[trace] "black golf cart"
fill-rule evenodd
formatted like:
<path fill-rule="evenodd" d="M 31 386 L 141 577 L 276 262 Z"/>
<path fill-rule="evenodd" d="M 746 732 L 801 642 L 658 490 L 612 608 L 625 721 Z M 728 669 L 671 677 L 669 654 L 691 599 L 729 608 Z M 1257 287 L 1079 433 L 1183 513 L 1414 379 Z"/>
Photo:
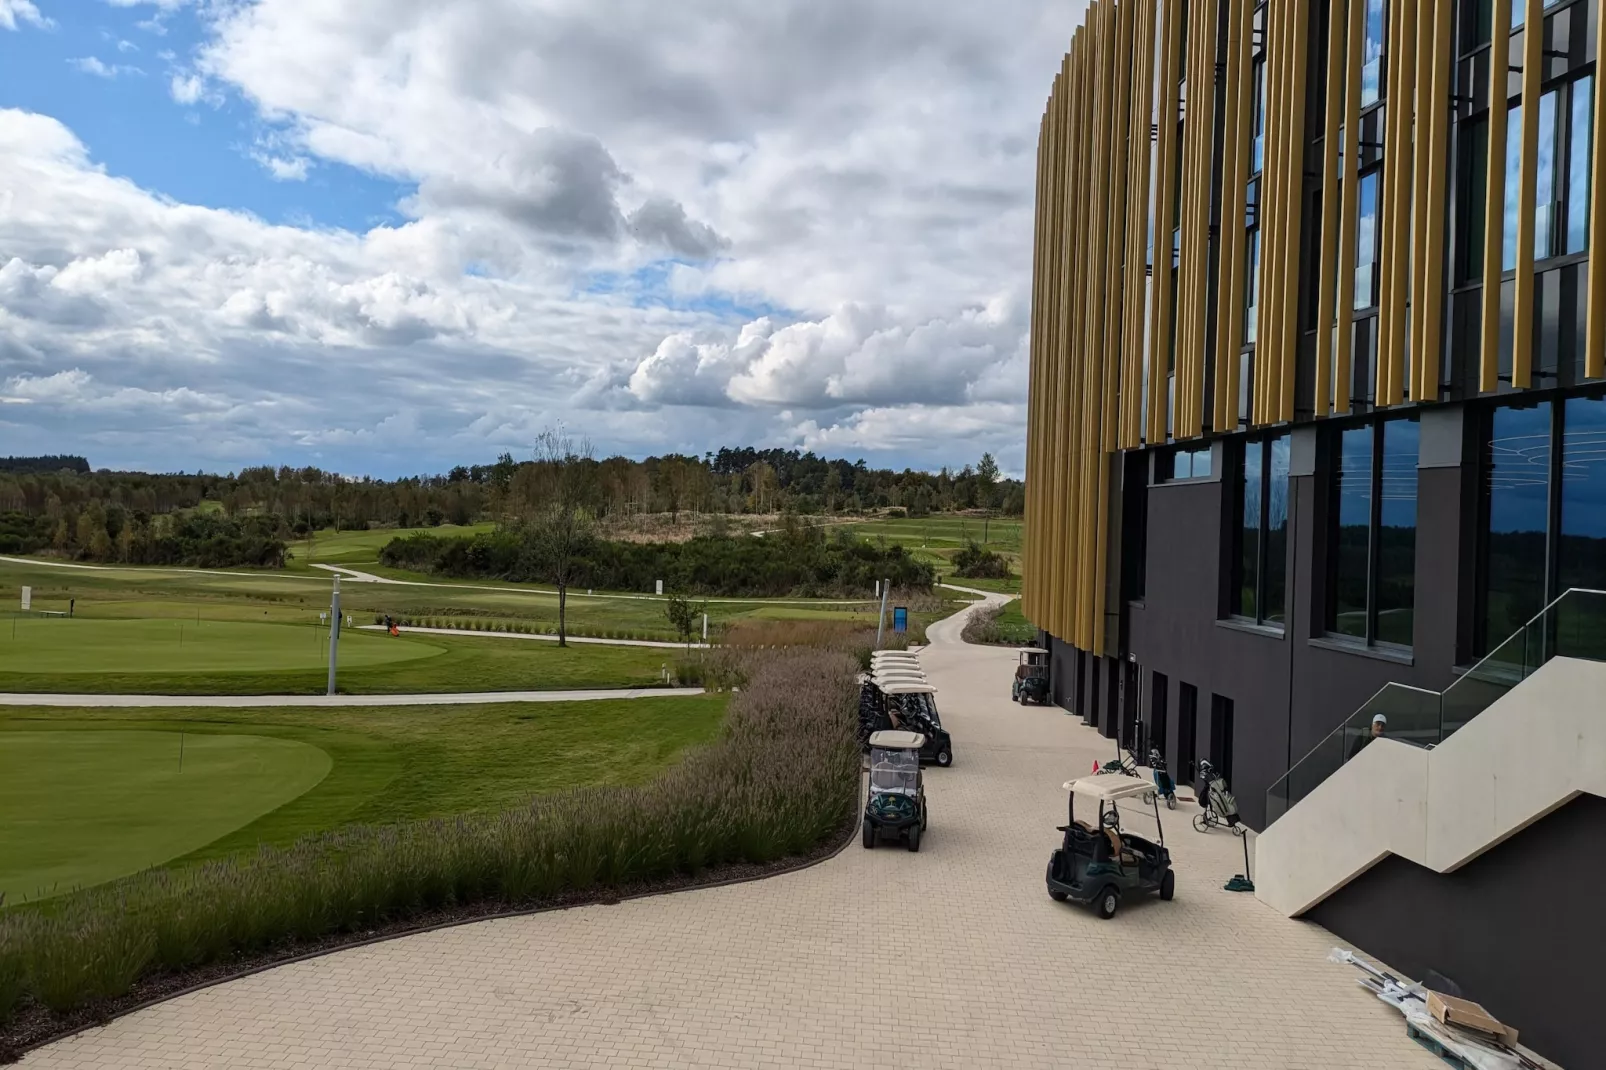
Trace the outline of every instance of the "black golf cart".
<path fill-rule="evenodd" d="M 870 774 L 863 821 L 863 847 L 871 849 L 885 836 L 904 840 L 909 851 L 918 852 L 921 834 L 927 823 L 927 812 L 919 754 L 926 741 L 920 733 L 905 731 L 877 731 L 870 738 Z"/>
<path fill-rule="evenodd" d="M 1124 895 L 1157 892 L 1162 900 L 1172 900 L 1175 883 L 1169 853 L 1165 847 L 1153 782 L 1121 776 L 1091 776 L 1065 783 L 1064 788 L 1070 792 L 1069 823 L 1059 829 L 1064 835 L 1062 846 L 1053 852 L 1045 877 L 1049 894 L 1055 900 L 1093 906 L 1100 918 L 1113 918 Z M 1118 801 L 1144 798 L 1153 811 L 1159 835 L 1158 843 L 1122 830 Z M 1075 819 L 1076 796 L 1099 802 L 1096 827 Z"/>
<path fill-rule="evenodd" d="M 920 753 L 922 761 L 934 763 L 941 767 L 951 766 L 953 759 L 951 736 L 942 726 L 934 699 L 936 689 L 919 677 L 903 673 L 876 674 L 862 680 L 860 714 L 860 744 L 867 746 L 871 734 L 878 731 L 905 730 L 924 735 L 924 744 Z"/>
<path fill-rule="evenodd" d="M 1042 705 L 1049 701 L 1049 668 L 1047 651 L 1039 649 L 1022 649 L 1020 653 L 1020 660 L 1012 684 L 1012 700 L 1023 704 L 1029 701 Z"/>

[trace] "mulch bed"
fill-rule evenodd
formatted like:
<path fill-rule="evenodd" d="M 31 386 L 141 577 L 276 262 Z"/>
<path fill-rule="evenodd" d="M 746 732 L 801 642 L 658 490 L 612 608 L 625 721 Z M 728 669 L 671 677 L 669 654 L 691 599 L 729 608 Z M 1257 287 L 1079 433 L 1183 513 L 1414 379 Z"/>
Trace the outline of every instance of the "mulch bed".
<path fill-rule="evenodd" d="M 516 907 L 494 901 L 437 910 L 364 931 L 335 934 L 316 941 L 298 943 L 181 972 L 155 975 L 140 980 L 125 995 L 60 1016 L 37 1004 L 26 1004 L 0 1032 L 0 1064 L 16 1063 L 27 1052 L 175 997 L 280 966 L 343 950 L 484 920 L 518 917 L 591 905 L 610 905 L 655 895 L 742 883 L 802 870 L 836 856 L 858 835 L 860 814 L 855 808 L 839 837 L 830 837 L 809 853 L 764 864 L 742 863 L 720 866 L 695 875 L 679 875 L 667 879 L 558 895 L 533 906 Z"/>

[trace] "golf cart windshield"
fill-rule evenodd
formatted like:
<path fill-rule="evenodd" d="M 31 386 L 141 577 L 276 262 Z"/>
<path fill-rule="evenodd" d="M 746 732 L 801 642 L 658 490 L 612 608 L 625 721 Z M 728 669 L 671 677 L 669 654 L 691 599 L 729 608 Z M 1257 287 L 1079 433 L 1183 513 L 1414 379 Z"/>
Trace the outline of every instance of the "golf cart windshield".
<path fill-rule="evenodd" d="M 910 693 L 899 696 L 906 712 L 916 717 L 925 719 L 934 727 L 942 727 L 932 695 L 928 693 Z"/>
<path fill-rule="evenodd" d="M 871 752 L 870 775 L 870 789 L 872 794 L 899 794 L 913 796 L 918 793 L 920 771 L 918 749 L 891 749 L 873 748 Z"/>

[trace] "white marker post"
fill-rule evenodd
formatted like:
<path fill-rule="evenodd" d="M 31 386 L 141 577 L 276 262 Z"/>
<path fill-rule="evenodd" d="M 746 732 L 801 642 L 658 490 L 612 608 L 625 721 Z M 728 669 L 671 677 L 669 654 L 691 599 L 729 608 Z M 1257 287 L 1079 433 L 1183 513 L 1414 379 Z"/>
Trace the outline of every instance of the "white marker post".
<path fill-rule="evenodd" d="M 340 581 L 337 575 L 333 580 L 332 598 L 330 611 L 329 656 L 327 686 L 327 694 L 333 696 L 336 692 L 337 651 L 341 622 L 340 593 Z"/>
<path fill-rule="evenodd" d="M 21 589 L 21 611 L 25 613 L 31 611 L 31 601 L 32 593 L 31 586 L 23 586 Z"/>
<path fill-rule="evenodd" d="M 880 595 L 880 607 L 878 615 L 878 630 L 876 648 L 881 649 L 885 623 L 887 598 L 890 588 L 890 580 L 878 581 L 878 591 Z"/>
<path fill-rule="evenodd" d="M 664 592 L 664 584 L 661 579 L 656 581 L 656 593 L 658 596 L 662 596 Z"/>
<path fill-rule="evenodd" d="M 702 632 L 702 640 L 706 645 L 708 638 L 708 613 L 703 613 Z"/>

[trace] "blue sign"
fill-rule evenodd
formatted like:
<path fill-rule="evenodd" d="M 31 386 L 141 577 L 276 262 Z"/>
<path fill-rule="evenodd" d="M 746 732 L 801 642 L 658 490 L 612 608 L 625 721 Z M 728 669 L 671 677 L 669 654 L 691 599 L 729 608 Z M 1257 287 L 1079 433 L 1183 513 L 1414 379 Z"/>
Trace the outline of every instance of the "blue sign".
<path fill-rule="evenodd" d="M 907 631 L 907 609 L 904 607 L 896 607 L 893 611 L 893 629 L 895 633 L 902 634 Z"/>

